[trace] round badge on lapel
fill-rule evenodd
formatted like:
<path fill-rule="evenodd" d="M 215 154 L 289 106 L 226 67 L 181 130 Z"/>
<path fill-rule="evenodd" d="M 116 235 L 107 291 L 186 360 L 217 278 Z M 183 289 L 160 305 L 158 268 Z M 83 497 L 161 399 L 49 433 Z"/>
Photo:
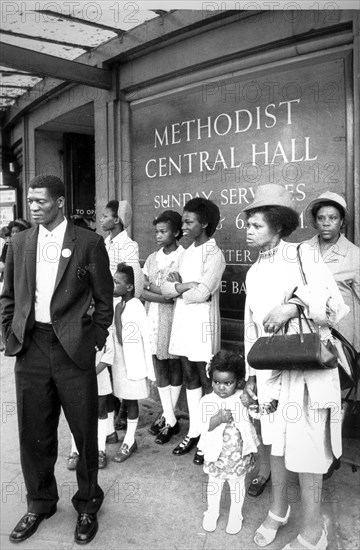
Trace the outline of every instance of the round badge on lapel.
<path fill-rule="evenodd" d="M 71 255 L 71 250 L 67 248 L 63 249 L 61 253 L 64 258 L 69 258 Z"/>

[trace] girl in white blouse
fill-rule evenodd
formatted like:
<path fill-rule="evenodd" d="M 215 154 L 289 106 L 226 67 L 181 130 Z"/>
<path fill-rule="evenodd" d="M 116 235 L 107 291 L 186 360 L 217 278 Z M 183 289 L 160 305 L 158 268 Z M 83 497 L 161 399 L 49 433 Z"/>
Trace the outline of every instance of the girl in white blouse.
<path fill-rule="evenodd" d="M 188 453 L 197 443 L 200 436 L 196 421 L 197 411 L 202 394 L 210 391 L 211 386 L 206 374 L 206 365 L 210 359 L 220 348 L 220 326 L 219 293 L 221 278 L 225 268 L 225 260 L 223 254 L 212 237 L 219 222 L 220 214 L 218 207 L 211 201 L 203 198 L 194 198 L 186 203 L 182 217 L 182 230 L 185 237 L 194 241 L 183 253 L 178 272 L 170 274 L 166 283 L 162 284 L 162 294 L 168 297 L 176 297 L 176 302 L 169 347 L 169 352 L 181 358 L 189 412 L 189 430 L 187 436 L 172 452 L 178 456 Z M 203 452 L 196 452 L 194 458 L 195 464 L 203 464 Z"/>
<path fill-rule="evenodd" d="M 155 440 L 156 444 L 164 444 L 170 441 L 171 437 L 179 432 L 180 427 L 175 415 L 175 411 L 182 385 L 182 371 L 179 358 L 169 354 L 169 345 L 174 309 L 174 300 L 165 298 L 161 293 L 161 286 L 171 271 L 178 271 L 179 262 L 184 251 L 183 247 L 178 245 L 178 241 L 182 237 L 181 226 L 181 216 L 177 211 L 165 210 L 154 221 L 156 241 L 160 248 L 149 256 L 146 261 L 143 270 L 145 277 L 145 282 L 142 297 L 146 302 L 146 309 L 149 323 L 150 343 L 155 369 L 158 390 L 162 407 L 162 411 L 152 424 L 148 430 L 151 434 L 156 436 Z"/>

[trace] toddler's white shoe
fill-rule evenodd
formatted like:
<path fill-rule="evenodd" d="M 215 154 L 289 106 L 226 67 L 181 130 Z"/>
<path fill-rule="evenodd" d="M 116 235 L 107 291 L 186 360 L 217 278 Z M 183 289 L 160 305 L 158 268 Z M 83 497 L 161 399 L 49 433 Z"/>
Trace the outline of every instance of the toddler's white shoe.
<path fill-rule="evenodd" d="M 217 525 L 218 515 L 217 515 L 212 512 L 208 510 L 204 512 L 203 525 L 203 529 L 206 531 L 211 532 L 215 531 Z"/>
<path fill-rule="evenodd" d="M 230 512 L 228 521 L 226 529 L 226 533 L 231 534 L 235 534 L 239 533 L 242 528 L 243 518 L 244 517 L 237 515 L 239 514 L 231 514 L 231 512 Z"/>

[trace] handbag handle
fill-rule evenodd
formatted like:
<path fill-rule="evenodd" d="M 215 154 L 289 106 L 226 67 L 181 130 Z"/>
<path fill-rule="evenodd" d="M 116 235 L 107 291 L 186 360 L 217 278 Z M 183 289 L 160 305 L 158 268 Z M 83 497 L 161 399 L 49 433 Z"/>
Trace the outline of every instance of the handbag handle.
<path fill-rule="evenodd" d="M 297 257 L 300 271 L 302 279 L 304 285 L 307 285 L 307 281 L 306 276 L 304 271 L 300 253 L 300 248 L 301 244 L 300 243 L 297 247 Z"/>
<path fill-rule="evenodd" d="M 301 242 L 297 247 L 297 256 L 299 268 L 302 279 L 304 285 L 308 285 L 302 262 L 301 257 L 300 250 Z M 311 325 L 308 318 L 305 315 L 304 308 L 298 304 L 297 305 L 298 309 L 302 314 L 311 332 L 316 333 L 317 331 Z M 300 312 L 299 314 L 299 320 L 300 318 Z"/>
<path fill-rule="evenodd" d="M 314 329 L 311 325 L 304 312 L 304 308 L 298 304 L 295 304 L 297 308 L 298 319 L 299 327 L 299 331 L 300 341 L 303 345 L 304 341 L 303 328 L 302 322 L 302 318 L 304 319 L 311 333 L 316 333 L 316 329 Z M 280 326 L 279 329 L 271 335 L 270 334 L 269 340 L 269 344 L 273 338 L 276 334 L 278 332 L 282 329 L 281 328 Z M 289 327 L 289 320 L 285 325 L 285 333 L 286 335 Z"/>
<path fill-rule="evenodd" d="M 317 332 L 315 328 L 311 326 L 310 321 L 306 316 L 304 310 L 303 306 L 299 304 L 295 304 L 297 308 L 299 328 L 300 341 L 303 345 L 304 341 L 303 329 L 302 320 L 302 316 L 305 321 L 311 333 L 315 333 Z M 304 285 L 307 285 L 307 280 L 303 268 L 300 252 L 300 243 L 297 247 L 297 257 L 300 271 L 302 279 Z M 276 334 L 276 333 L 280 331 L 282 327 L 279 327 L 279 329 L 271 335 L 269 337 L 269 344 L 273 338 Z M 289 327 L 290 320 L 284 325 L 284 331 L 286 335 Z"/>

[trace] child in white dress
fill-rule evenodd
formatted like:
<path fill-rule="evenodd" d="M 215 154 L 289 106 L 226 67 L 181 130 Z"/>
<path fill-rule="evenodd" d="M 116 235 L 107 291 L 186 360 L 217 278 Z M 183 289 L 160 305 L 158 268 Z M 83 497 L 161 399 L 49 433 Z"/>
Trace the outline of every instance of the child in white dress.
<path fill-rule="evenodd" d="M 161 292 L 161 286 L 171 272 L 178 271 L 180 259 L 185 249 L 177 244 L 182 235 L 181 227 L 182 223 L 181 215 L 177 211 L 165 210 L 152 222 L 155 227 L 156 242 L 160 247 L 158 251 L 154 252 L 147 258 L 143 270 L 145 277 L 145 282 L 142 297 L 146 302 L 146 308 L 149 324 L 151 350 L 154 362 L 158 390 L 162 406 L 162 411 L 152 424 L 149 431 L 152 435 L 156 435 L 155 442 L 159 444 L 167 443 L 173 435 L 179 432 L 180 428 L 175 415 L 175 410 L 182 386 L 182 370 L 179 358 L 169 353 L 169 345 L 174 309 L 174 300 L 165 298 Z"/>
<path fill-rule="evenodd" d="M 118 265 L 114 277 L 114 297 L 123 299 L 117 302 L 114 308 L 114 320 L 109 337 L 113 339 L 114 355 L 112 364 L 113 386 L 114 395 L 122 400 L 128 412 L 127 423 L 127 429 L 124 440 L 119 450 L 112 460 L 116 462 L 122 462 L 128 459 L 137 449 L 137 443 L 135 439 L 135 434 L 139 418 L 139 409 L 138 400 L 147 398 L 149 394 L 149 379 L 155 380 L 155 376 L 151 353 L 147 320 L 145 309 L 140 300 L 134 297 L 134 272 L 132 267 L 123 263 Z"/>
<path fill-rule="evenodd" d="M 226 532 L 230 534 L 236 534 L 241 530 L 243 521 L 242 510 L 245 494 L 245 479 L 246 473 L 252 470 L 255 464 L 254 454 L 259 443 L 254 427 L 249 418 L 247 410 L 241 403 L 240 398 L 245 381 L 245 363 L 243 357 L 224 351 L 220 351 L 211 359 L 209 373 L 212 384 L 212 393 L 206 395 L 200 400 L 199 418 L 202 446 L 204 454 L 204 472 L 209 475 L 207 494 L 208 507 L 204 514 L 203 527 L 205 531 L 215 531 L 219 515 L 220 503 L 223 485 L 226 479 L 229 485 L 231 496 L 231 503 Z"/>

